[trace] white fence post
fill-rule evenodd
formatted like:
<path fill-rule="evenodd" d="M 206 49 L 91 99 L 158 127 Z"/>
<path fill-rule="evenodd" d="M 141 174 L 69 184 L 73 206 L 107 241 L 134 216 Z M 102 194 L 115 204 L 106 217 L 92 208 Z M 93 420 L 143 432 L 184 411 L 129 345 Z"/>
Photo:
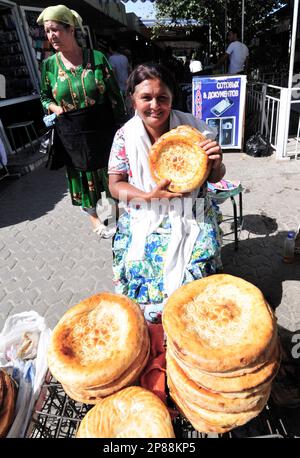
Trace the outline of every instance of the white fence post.
<path fill-rule="evenodd" d="M 268 135 L 269 130 L 266 117 L 266 100 L 267 88 L 267 84 L 264 83 L 262 86 L 261 99 L 261 104 L 260 108 L 261 112 L 260 133 Z M 265 129 L 265 133 L 264 131 Z"/>
<path fill-rule="evenodd" d="M 276 159 L 278 160 L 286 158 L 287 140 L 287 131 L 286 131 L 289 127 L 287 122 L 287 118 L 289 117 L 290 104 L 290 100 L 288 96 L 289 94 L 289 88 L 281 88 L 280 99 L 280 104 L 278 124 L 278 133 L 276 149 Z"/>

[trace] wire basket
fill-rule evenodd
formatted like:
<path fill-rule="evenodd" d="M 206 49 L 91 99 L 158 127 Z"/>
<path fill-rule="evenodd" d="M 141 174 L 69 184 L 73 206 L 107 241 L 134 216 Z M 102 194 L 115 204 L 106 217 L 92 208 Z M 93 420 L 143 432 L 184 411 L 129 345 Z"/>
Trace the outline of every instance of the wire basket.
<path fill-rule="evenodd" d="M 64 391 L 60 383 L 55 380 L 50 374 L 48 374 L 35 407 L 27 432 L 27 437 L 34 438 L 70 438 L 75 437 L 78 428 L 81 421 L 86 414 L 93 406 L 80 403 L 71 399 Z M 236 428 L 228 433 L 223 434 L 201 433 L 195 430 L 188 420 L 181 416 L 176 417 L 173 423 L 176 438 L 205 438 L 222 437 L 226 438 L 257 437 L 268 437 L 272 438 L 297 437 L 289 434 L 280 415 L 278 415 L 278 409 L 274 406 L 270 400 L 260 415 L 253 419 L 243 426 Z"/>

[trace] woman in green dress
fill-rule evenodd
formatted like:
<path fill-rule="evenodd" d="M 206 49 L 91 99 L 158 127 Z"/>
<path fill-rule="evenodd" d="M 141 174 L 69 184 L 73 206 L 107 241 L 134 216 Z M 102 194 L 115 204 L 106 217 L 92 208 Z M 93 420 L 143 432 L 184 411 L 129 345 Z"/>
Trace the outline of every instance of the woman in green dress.
<path fill-rule="evenodd" d="M 87 141 L 81 137 L 86 131 L 86 123 L 97 122 L 96 129 L 101 137 L 97 140 L 93 136 L 97 155 L 99 150 L 99 160 L 83 167 L 75 167 L 72 161 L 66 163 L 68 183 L 72 204 L 81 207 L 89 215 L 94 231 L 104 237 L 108 237 L 114 235 L 99 220 L 96 211 L 96 205 L 101 196 L 102 191 L 107 191 L 106 167 L 115 127 L 124 120 L 125 110 L 123 99 L 112 70 L 104 55 L 99 51 L 92 51 L 79 47 L 75 37 L 75 27 L 79 27 L 83 30 L 81 17 L 74 11 L 63 5 L 59 5 L 45 8 L 36 22 L 44 25 L 45 32 L 50 43 L 55 50 L 55 54 L 46 59 L 42 64 L 41 100 L 45 111 L 57 114 L 57 125 L 67 113 L 71 114 L 80 111 L 85 114 L 90 112 L 88 122 L 85 118 L 85 126 L 78 130 L 78 122 L 81 122 L 77 116 L 76 127 L 69 129 L 69 134 L 76 131 L 81 133 L 71 144 L 66 145 L 71 149 L 80 151 L 81 147 L 77 143 Z M 68 135 L 63 131 L 60 140 L 64 143 Z M 101 109 L 96 113 L 97 120 L 92 111 L 95 107 Z M 110 111 L 113 125 L 108 125 L 110 117 Z M 107 136 L 110 131 L 112 136 Z M 99 168 L 94 164 L 100 164 Z"/>

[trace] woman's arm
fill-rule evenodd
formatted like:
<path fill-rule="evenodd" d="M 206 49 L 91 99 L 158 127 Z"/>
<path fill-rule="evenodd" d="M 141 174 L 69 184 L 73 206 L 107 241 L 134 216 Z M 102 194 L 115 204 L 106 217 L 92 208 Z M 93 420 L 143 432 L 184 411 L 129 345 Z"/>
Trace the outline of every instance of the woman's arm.
<path fill-rule="evenodd" d="M 214 183 L 220 182 L 219 181 L 225 176 L 226 170 L 226 168 L 224 163 L 221 163 L 219 167 L 214 169 L 213 167 L 207 181 Z"/>
<path fill-rule="evenodd" d="M 41 100 L 43 107 L 48 113 L 49 111 L 57 114 L 57 116 L 64 112 L 62 107 L 57 105 L 53 97 L 51 83 L 48 75 L 47 74 L 46 62 L 42 62 L 41 75 Z"/>
<path fill-rule="evenodd" d="M 166 188 L 171 184 L 170 180 L 163 180 L 150 192 L 145 192 L 139 189 L 128 183 L 127 178 L 127 174 L 109 174 L 109 189 L 112 196 L 113 197 L 118 200 L 129 202 L 134 199 L 139 200 L 146 202 L 149 202 L 153 199 L 160 199 L 165 198 L 169 199 L 177 197 L 182 197 L 183 195 L 179 193 L 175 193 L 169 192 Z"/>

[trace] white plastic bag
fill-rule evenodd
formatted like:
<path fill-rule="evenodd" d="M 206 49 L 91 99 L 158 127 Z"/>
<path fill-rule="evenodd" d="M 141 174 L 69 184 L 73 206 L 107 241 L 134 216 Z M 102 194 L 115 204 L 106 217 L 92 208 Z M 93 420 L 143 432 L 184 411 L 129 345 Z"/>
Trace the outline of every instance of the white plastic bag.
<path fill-rule="evenodd" d="M 34 311 L 30 311 L 13 315 L 7 319 L 0 335 L 0 367 L 6 367 L 18 384 L 18 393 L 16 402 L 15 415 L 14 421 L 6 437 L 15 438 L 24 437 L 33 408 L 47 371 L 47 352 L 51 331 L 46 325 L 44 318 Z"/>

